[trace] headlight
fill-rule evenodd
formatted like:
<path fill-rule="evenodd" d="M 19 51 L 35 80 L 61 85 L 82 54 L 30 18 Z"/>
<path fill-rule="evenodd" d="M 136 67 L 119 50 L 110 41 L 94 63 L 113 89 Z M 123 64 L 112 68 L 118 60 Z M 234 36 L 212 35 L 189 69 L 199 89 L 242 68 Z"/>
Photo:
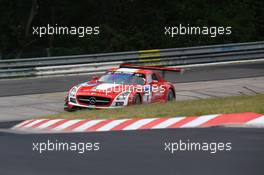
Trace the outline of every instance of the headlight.
<path fill-rule="evenodd" d="M 125 100 L 129 94 L 129 92 L 125 92 L 121 94 L 117 97 L 117 100 Z"/>
<path fill-rule="evenodd" d="M 70 90 L 69 95 L 71 97 L 75 97 L 77 91 L 77 87 L 75 86 Z"/>

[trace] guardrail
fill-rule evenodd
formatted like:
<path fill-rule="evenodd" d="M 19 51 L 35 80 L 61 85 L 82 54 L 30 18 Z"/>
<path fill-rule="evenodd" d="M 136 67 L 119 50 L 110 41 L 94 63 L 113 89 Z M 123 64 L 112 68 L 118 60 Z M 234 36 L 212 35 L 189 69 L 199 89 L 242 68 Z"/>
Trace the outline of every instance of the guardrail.
<path fill-rule="evenodd" d="M 169 66 L 192 65 L 192 64 L 209 63 L 225 62 L 246 60 L 259 59 L 264 59 L 264 41 L 260 42 L 240 43 L 232 44 L 216 45 L 193 47 L 149 50 L 128 52 L 109 53 L 101 54 L 79 55 L 68 56 L 48 57 L 34 58 L 20 59 L 0 60 L 0 78 L 29 77 L 35 76 L 56 75 L 68 74 L 89 73 L 100 73 L 110 68 L 115 67 L 123 63 L 144 64 L 150 65 Z"/>

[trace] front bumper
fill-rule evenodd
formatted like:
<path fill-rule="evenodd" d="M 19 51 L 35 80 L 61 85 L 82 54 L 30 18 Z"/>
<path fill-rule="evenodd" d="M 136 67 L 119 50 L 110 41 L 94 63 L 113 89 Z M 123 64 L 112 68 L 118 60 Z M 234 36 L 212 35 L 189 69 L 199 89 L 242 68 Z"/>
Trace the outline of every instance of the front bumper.
<path fill-rule="evenodd" d="M 108 105 L 97 105 L 85 104 L 81 103 L 78 99 L 78 96 L 77 98 L 71 97 L 67 97 L 66 99 L 66 103 L 65 103 L 68 107 L 69 108 L 78 107 L 82 108 L 95 109 L 99 109 L 116 108 L 121 108 L 128 105 L 128 98 L 124 100 L 118 100 L 116 99 L 117 97 L 115 99 L 111 99 Z"/>
<path fill-rule="evenodd" d="M 125 106 L 103 106 L 89 105 L 85 105 L 77 104 L 69 102 L 68 104 L 73 106 L 78 107 L 92 109 L 104 109 L 117 108 L 121 108 Z"/>

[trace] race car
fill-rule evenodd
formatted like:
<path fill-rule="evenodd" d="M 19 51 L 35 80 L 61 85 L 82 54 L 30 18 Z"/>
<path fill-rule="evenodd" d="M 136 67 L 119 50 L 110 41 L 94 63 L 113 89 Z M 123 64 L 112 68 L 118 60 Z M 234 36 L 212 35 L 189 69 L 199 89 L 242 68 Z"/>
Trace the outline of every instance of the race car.
<path fill-rule="evenodd" d="M 105 108 L 117 108 L 126 106 L 130 105 L 151 103 L 158 102 L 165 102 L 172 101 L 176 100 L 176 92 L 175 88 L 173 84 L 165 80 L 158 71 L 168 71 L 181 72 L 182 70 L 178 68 L 168 68 L 149 66 L 139 66 L 127 64 L 122 64 L 119 68 L 115 68 L 111 69 L 100 77 L 94 76 L 90 81 L 73 86 L 69 91 L 65 100 L 65 104 L 64 109 L 67 111 L 73 111 L 77 109 L 84 108 L 98 108 L 96 109 Z"/>

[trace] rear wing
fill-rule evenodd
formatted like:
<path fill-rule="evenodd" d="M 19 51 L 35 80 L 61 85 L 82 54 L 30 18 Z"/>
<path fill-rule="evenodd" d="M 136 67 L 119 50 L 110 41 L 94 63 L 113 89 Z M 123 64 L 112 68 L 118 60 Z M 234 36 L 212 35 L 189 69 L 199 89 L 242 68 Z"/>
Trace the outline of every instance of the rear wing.
<path fill-rule="evenodd" d="M 148 66 L 141 66 L 128 64 L 124 63 L 126 64 L 122 64 L 121 63 L 120 68 L 131 68 L 142 69 L 151 70 L 155 70 L 164 72 L 165 71 L 178 72 L 182 73 L 184 70 L 185 69 L 179 68 L 170 68 L 164 67 Z"/>

